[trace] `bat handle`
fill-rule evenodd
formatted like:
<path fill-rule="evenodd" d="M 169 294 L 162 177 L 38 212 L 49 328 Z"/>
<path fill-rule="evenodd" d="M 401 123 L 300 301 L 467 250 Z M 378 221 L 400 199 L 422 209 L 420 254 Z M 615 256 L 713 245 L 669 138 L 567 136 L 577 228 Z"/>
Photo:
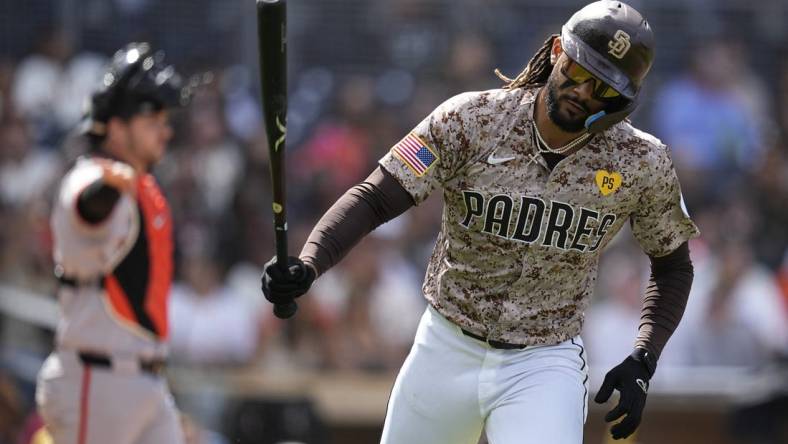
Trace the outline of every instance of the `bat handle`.
<path fill-rule="evenodd" d="M 280 304 L 275 304 L 273 311 L 276 317 L 280 319 L 288 319 L 292 317 L 296 312 L 298 308 L 297 304 L 294 300 L 289 302 Z"/>
<path fill-rule="evenodd" d="M 283 273 L 289 273 L 287 265 L 288 264 L 287 245 L 287 226 L 286 223 L 281 226 L 277 225 L 275 228 L 275 233 L 276 237 L 275 241 L 276 249 L 277 265 Z M 289 319 L 297 313 L 298 306 L 296 302 L 293 300 L 288 303 L 274 304 L 273 311 L 276 317 L 282 319 Z"/>

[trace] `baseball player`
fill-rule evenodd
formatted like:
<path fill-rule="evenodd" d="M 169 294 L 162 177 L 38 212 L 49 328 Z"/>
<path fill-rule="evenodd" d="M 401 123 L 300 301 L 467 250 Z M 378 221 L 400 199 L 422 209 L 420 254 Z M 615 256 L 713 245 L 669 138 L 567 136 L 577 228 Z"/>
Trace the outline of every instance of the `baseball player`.
<path fill-rule="evenodd" d="M 693 275 L 687 241 L 699 233 L 683 207 L 679 184 L 668 149 L 656 138 L 633 127 L 625 118 L 636 108 L 641 85 L 652 64 L 654 41 L 648 22 L 634 8 L 617 1 L 602 0 L 588 5 L 573 15 L 557 35 L 550 36 L 520 74 L 499 89 L 459 94 L 439 106 L 388 152 L 371 175 L 340 198 L 316 225 L 298 258 L 291 256 L 286 273 L 269 261 L 262 277 L 263 294 L 272 302 L 284 303 L 306 292 L 315 278 L 334 266 L 358 240 L 379 225 L 424 201 L 433 190 L 441 188 L 444 204 L 443 219 L 422 289 L 429 305 L 422 318 L 412 348 L 396 380 L 390 398 L 381 442 L 387 444 L 476 444 L 483 429 L 490 444 L 580 444 L 587 412 L 588 366 L 580 332 L 596 277 L 600 253 L 626 222 L 651 262 L 651 278 L 644 298 L 641 322 L 632 353 L 608 373 L 594 400 L 605 403 L 615 389 L 621 394 L 617 405 L 605 416 L 606 421 L 620 421 L 610 429 L 614 439 L 630 436 L 639 425 L 649 385 L 662 349 L 682 316 Z"/>
<path fill-rule="evenodd" d="M 188 91 L 172 66 L 164 63 L 163 53 L 153 51 L 147 43 L 133 43 L 116 52 L 101 80 L 100 89 L 92 95 L 87 134 L 91 147 L 90 155 L 78 159 L 63 179 L 55 200 L 51 222 L 54 238 L 55 273 L 61 283 L 58 294 L 62 314 L 56 331 L 56 347 L 39 372 L 36 396 L 37 406 L 56 444 L 82 444 L 183 443 L 177 411 L 162 372 L 167 352 L 167 304 L 173 269 L 173 247 L 171 218 L 167 201 L 149 170 L 163 155 L 173 132 L 169 122 L 168 109 L 181 104 Z"/>

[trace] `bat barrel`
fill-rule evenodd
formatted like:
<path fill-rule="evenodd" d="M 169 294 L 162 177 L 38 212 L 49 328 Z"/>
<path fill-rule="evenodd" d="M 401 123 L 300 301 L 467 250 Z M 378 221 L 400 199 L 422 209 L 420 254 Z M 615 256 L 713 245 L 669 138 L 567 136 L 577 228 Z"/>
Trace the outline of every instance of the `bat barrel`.
<path fill-rule="evenodd" d="M 281 249 L 287 257 L 286 236 L 280 236 L 280 232 L 286 233 L 286 208 L 284 152 L 286 143 L 287 90 L 286 69 L 286 2 L 282 0 L 257 0 L 258 28 L 258 44 L 260 55 L 260 70 L 262 103 L 266 132 L 268 139 L 273 198 L 274 223 L 277 235 L 277 255 Z M 280 240 L 285 241 L 284 248 L 279 248 Z"/>
<path fill-rule="evenodd" d="M 286 55 L 286 2 L 282 0 L 257 0 L 258 24 L 258 46 L 260 53 L 261 77 L 264 99 L 263 104 L 267 127 L 277 128 L 276 117 L 285 117 L 287 108 Z M 280 123 L 284 125 L 284 120 Z"/>

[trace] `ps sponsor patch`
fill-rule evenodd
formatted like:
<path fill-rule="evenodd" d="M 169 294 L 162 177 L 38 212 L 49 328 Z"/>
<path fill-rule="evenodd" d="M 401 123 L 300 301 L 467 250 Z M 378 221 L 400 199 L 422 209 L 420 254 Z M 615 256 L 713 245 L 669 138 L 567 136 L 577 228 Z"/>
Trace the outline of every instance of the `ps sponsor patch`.
<path fill-rule="evenodd" d="M 412 133 L 410 133 L 399 142 L 391 148 L 391 152 L 414 172 L 418 176 L 424 175 L 433 164 L 438 160 L 438 156 L 419 137 Z"/>
<path fill-rule="evenodd" d="M 623 179 L 621 174 L 617 172 L 609 172 L 605 170 L 598 170 L 596 173 L 595 181 L 602 195 L 606 196 L 616 191 L 621 186 Z"/>

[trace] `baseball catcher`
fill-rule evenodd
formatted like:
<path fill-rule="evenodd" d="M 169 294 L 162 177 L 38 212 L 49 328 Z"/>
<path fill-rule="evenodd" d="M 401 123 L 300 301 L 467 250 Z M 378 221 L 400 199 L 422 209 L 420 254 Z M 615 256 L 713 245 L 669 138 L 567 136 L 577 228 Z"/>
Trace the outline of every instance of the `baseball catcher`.
<path fill-rule="evenodd" d="M 51 218 L 54 241 L 55 273 L 60 282 L 58 294 L 62 314 L 56 332 L 56 347 L 39 372 L 36 396 L 37 406 L 56 444 L 134 444 L 183 443 L 176 407 L 161 372 L 167 352 L 168 323 L 167 304 L 173 269 L 172 221 L 167 201 L 149 171 L 162 157 L 173 133 L 167 110 L 182 104 L 189 95 L 174 67 L 165 63 L 163 53 L 153 51 L 147 43 L 132 43 L 115 53 L 92 99 L 85 137 L 89 138 L 91 152 L 77 161 L 61 181 Z"/>

